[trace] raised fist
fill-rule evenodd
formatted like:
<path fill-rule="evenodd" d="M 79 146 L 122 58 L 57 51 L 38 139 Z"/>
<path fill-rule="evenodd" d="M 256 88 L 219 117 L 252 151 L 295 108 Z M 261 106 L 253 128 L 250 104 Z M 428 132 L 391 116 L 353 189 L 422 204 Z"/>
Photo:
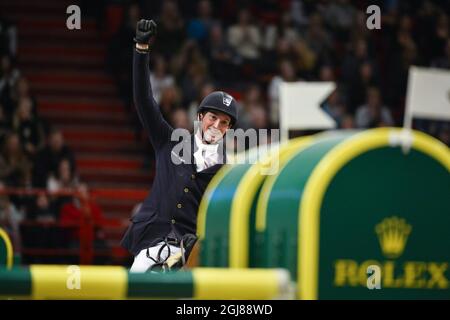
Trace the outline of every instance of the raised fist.
<path fill-rule="evenodd" d="M 134 39 L 137 43 L 142 44 L 148 44 L 150 40 L 151 37 L 155 36 L 157 31 L 157 27 L 156 23 L 152 20 L 148 20 L 142 19 L 137 23 L 136 30 L 136 35 Z"/>

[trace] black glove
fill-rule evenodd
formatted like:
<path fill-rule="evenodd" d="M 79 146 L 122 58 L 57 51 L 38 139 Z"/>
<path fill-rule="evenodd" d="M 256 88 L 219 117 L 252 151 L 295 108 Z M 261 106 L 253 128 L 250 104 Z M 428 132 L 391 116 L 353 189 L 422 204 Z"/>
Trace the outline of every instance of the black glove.
<path fill-rule="evenodd" d="M 148 20 L 142 19 L 137 23 L 136 31 L 136 35 L 134 39 L 134 41 L 140 44 L 148 44 L 150 40 L 150 38 L 156 35 L 157 27 L 156 23 L 152 20 Z"/>

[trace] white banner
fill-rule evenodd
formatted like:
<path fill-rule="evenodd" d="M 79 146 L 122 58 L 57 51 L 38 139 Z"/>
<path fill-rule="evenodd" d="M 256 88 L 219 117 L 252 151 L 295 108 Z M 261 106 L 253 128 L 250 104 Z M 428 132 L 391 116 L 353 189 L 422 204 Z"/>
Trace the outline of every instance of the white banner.
<path fill-rule="evenodd" d="M 411 129 L 412 118 L 418 118 L 436 120 L 450 120 L 450 72 L 444 70 L 424 68 L 415 67 L 411 67 L 409 71 L 408 89 L 406 105 L 404 126 Z"/>
<path fill-rule="evenodd" d="M 280 87 L 280 128 L 283 136 L 283 140 L 287 139 L 288 130 L 305 130 L 326 129 L 335 128 L 336 124 L 332 117 L 320 108 L 321 103 L 337 88 L 333 82 L 301 82 L 289 83 L 283 82 Z"/>

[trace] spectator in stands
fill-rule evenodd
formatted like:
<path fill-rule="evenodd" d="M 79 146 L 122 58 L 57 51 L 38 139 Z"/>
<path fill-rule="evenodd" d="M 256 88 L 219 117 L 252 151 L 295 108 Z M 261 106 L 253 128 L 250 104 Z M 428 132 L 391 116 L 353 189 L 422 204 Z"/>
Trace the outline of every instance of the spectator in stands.
<path fill-rule="evenodd" d="M 55 224 L 58 220 L 58 215 L 54 207 L 54 203 L 52 203 L 44 191 L 37 195 L 27 207 L 27 221 L 21 225 L 22 244 L 24 248 L 33 248 L 46 249 L 66 247 L 63 231 Z M 26 261 L 29 257 L 24 257 Z M 34 261 L 35 263 L 39 261 Z"/>
<path fill-rule="evenodd" d="M 293 21 L 298 29 L 303 30 L 308 23 L 309 22 L 309 18 L 307 14 L 303 0 L 292 0 L 291 2 L 290 13 L 291 11 Z"/>
<path fill-rule="evenodd" d="M 250 3 L 252 11 L 259 22 L 266 23 L 266 24 L 271 23 L 276 23 L 281 20 L 280 16 L 281 16 L 283 10 L 287 9 L 286 3 L 290 1 L 268 0 L 260 0 L 258 1 L 252 1 Z"/>
<path fill-rule="evenodd" d="M 158 24 L 158 38 L 165 40 L 155 42 L 154 49 L 157 52 L 163 54 L 165 58 L 170 59 L 173 55 L 178 53 L 184 43 L 186 37 L 185 30 L 185 24 L 176 1 L 172 0 L 167 0 L 162 3 L 160 18 L 160 22 Z"/>
<path fill-rule="evenodd" d="M 325 64 L 324 66 L 323 64 L 319 71 L 319 80 L 321 81 L 328 82 L 332 82 L 336 81 L 335 73 L 332 66 L 328 65 Z"/>
<path fill-rule="evenodd" d="M 237 24 L 232 25 L 228 30 L 228 40 L 233 49 L 245 60 L 253 62 L 260 57 L 260 51 L 263 44 L 262 36 L 260 31 L 256 24 L 252 21 L 252 17 L 250 11 L 245 8 L 239 11 L 238 16 L 238 20 Z"/>
<path fill-rule="evenodd" d="M 32 108 L 33 107 L 31 98 L 21 98 L 18 102 L 18 106 L 13 119 L 13 129 L 19 134 L 22 146 L 30 158 L 33 159 L 35 155 L 38 151 L 44 147 L 45 139 L 44 129 L 40 121 L 37 117 L 33 115 Z"/>
<path fill-rule="evenodd" d="M 6 116 L 3 105 L 0 102 L 0 147 L 3 146 L 7 133 L 9 133 L 11 130 L 12 132 L 12 127 L 10 119 Z"/>
<path fill-rule="evenodd" d="M 281 17 L 280 21 L 278 25 L 272 24 L 267 25 L 264 32 L 264 49 L 270 51 L 275 50 L 277 42 L 282 39 L 289 43 L 293 43 L 297 41 L 300 36 L 298 31 L 294 26 L 291 12 L 284 12 Z"/>
<path fill-rule="evenodd" d="M 182 108 L 176 108 L 172 113 L 170 118 L 169 121 L 173 128 L 182 128 L 188 130 L 192 133 L 193 127 L 193 123 L 189 118 L 188 114 L 186 110 Z"/>
<path fill-rule="evenodd" d="M 72 167 L 69 159 L 63 159 L 59 162 L 57 174 L 51 174 L 47 181 L 47 189 L 51 192 L 55 192 L 62 191 L 71 190 L 75 188 L 79 185 L 79 180 L 73 167 Z"/>
<path fill-rule="evenodd" d="M 341 78 L 347 99 L 349 111 L 354 113 L 357 107 L 363 103 L 366 95 L 366 91 L 369 86 L 377 85 L 375 65 L 371 58 L 369 56 L 368 47 L 366 41 L 361 38 L 357 38 L 352 44 L 351 50 L 344 56 L 343 62 L 341 67 L 342 69 L 342 78 Z"/>
<path fill-rule="evenodd" d="M 262 104 L 264 100 L 261 90 L 261 87 L 257 84 L 251 84 L 247 87 L 244 98 L 245 102 L 247 105 L 258 104 Z"/>
<path fill-rule="evenodd" d="M 17 33 L 16 26 L 12 23 L 6 19 L 0 16 L 0 55 L 5 54 L 11 56 L 15 56 L 17 52 Z"/>
<path fill-rule="evenodd" d="M 273 62 L 278 62 L 285 60 L 289 60 L 294 61 L 296 57 L 296 53 L 294 51 L 294 44 L 297 42 L 291 43 L 289 42 L 285 39 L 278 39 L 276 45 L 275 52 L 270 53 L 270 52 L 267 53 L 270 58 L 270 59 L 273 71 L 272 69 L 273 74 L 278 72 L 278 67 L 276 63 Z"/>
<path fill-rule="evenodd" d="M 21 247 L 20 224 L 24 217 L 24 212 L 18 209 L 10 199 L 7 195 L 0 195 L 0 225 L 7 232 L 11 239 L 14 252 L 21 252 Z M 4 186 L 0 184 L 0 189 L 4 188 Z"/>
<path fill-rule="evenodd" d="M 223 29 L 221 25 L 217 23 L 211 27 L 210 32 L 208 46 L 206 55 L 210 62 L 210 67 L 211 75 L 218 81 L 232 81 L 236 79 L 238 74 L 238 67 L 242 62 L 240 57 L 235 52 L 225 39 L 223 33 Z"/>
<path fill-rule="evenodd" d="M 295 70 L 291 61 L 287 60 L 282 60 L 279 65 L 279 75 L 273 77 L 269 85 L 268 92 L 269 97 L 270 101 L 271 110 L 270 119 L 273 124 L 277 124 L 279 121 L 279 88 L 282 82 L 292 82 L 297 80 Z"/>
<path fill-rule="evenodd" d="M 35 97 L 31 94 L 28 80 L 25 77 L 21 76 L 17 81 L 12 93 L 12 100 L 16 107 L 17 106 L 18 106 L 20 101 L 23 99 L 30 99 L 32 103 L 32 110 L 33 116 L 37 117 L 37 101 Z"/>
<path fill-rule="evenodd" d="M 180 91 L 178 87 L 174 85 L 167 87 L 163 89 L 160 102 L 159 105 L 161 109 L 161 111 L 165 118 L 169 119 L 170 118 L 170 114 L 176 109 L 181 107 L 181 95 Z"/>
<path fill-rule="evenodd" d="M 261 87 L 256 84 L 251 84 L 247 89 L 244 99 L 243 108 L 248 115 L 244 115 L 244 119 L 248 119 L 251 127 L 255 129 L 267 129 L 270 127 L 268 113 L 266 109 L 266 102 L 262 94 Z"/>
<path fill-rule="evenodd" d="M 346 83 L 357 81 L 358 73 L 360 69 L 361 64 L 365 62 L 370 61 L 367 44 L 365 40 L 360 38 L 354 40 L 348 53 L 344 56 L 343 61 L 341 66 L 342 72 L 342 81 Z"/>
<path fill-rule="evenodd" d="M 355 15 L 353 24 L 350 30 L 349 29 L 350 32 L 348 41 L 351 42 L 355 41 L 357 39 L 363 39 L 366 41 L 370 40 L 370 37 L 373 31 L 367 28 L 367 15 L 364 9 L 359 11 L 357 11 Z M 343 44 L 338 42 L 337 45 L 340 46 Z"/>
<path fill-rule="evenodd" d="M 166 88 L 174 85 L 174 80 L 173 76 L 167 73 L 167 65 L 164 57 L 160 55 L 156 55 L 154 59 L 154 65 L 153 70 L 150 74 L 150 76 L 152 87 L 154 93 L 154 97 L 157 103 L 160 103 L 162 91 Z"/>
<path fill-rule="evenodd" d="M 20 73 L 18 69 L 14 67 L 12 60 L 8 55 L 2 55 L 0 58 L 0 103 L 4 106 L 7 116 L 10 117 L 12 116 L 14 109 L 14 104 L 12 98 L 12 92 L 17 82 L 20 77 Z"/>
<path fill-rule="evenodd" d="M 4 183 L 6 186 L 13 187 L 23 187 L 28 186 L 31 172 L 31 164 L 22 149 L 19 136 L 15 133 L 11 133 L 7 135 L 3 150 L 0 156 L 0 181 Z"/>
<path fill-rule="evenodd" d="M 425 58 L 429 60 L 433 58 L 432 48 L 429 46 L 430 40 L 430 36 L 433 32 L 434 27 L 437 19 L 436 18 L 438 8 L 432 0 L 424 0 L 418 9 L 417 12 L 414 23 L 416 28 L 418 41 L 420 44 L 421 50 Z"/>
<path fill-rule="evenodd" d="M 394 52 L 389 64 L 388 69 L 387 81 L 386 85 L 387 89 L 387 98 L 390 104 L 396 107 L 403 107 L 404 105 L 407 87 L 409 71 L 410 67 L 417 64 L 420 60 L 418 49 L 414 39 L 411 34 L 399 33 L 397 36 L 397 45 L 398 51 Z"/>
<path fill-rule="evenodd" d="M 340 124 L 340 128 L 343 129 L 354 129 L 356 128 L 354 118 L 352 114 L 345 114 L 342 118 L 342 120 Z"/>
<path fill-rule="evenodd" d="M 356 13 L 355 7 L 351 4 L 349 0 L 339 0 L 330 2 L 326 7 L 323 13 L 327 23 L 338 37 L 344 41 L 348 39 L 348 33 L 353 23 Z"/>
<path fill-rule="evenodd" d="M 311 49 L 309 45 L 305 40 L 301 38 L 293 44 L 293 51 L 294 57 L 293 62 L 296 70 L 301 73 L 304 77 L 308 77 L 308 78 L 312 76 L 316 68 L 319 61 L 317 56 L 313 49 Z"/>
<path fill-rule="evenodd" d="M 262 104 L 254 104 L 249 110 L 249 117 L 251 125 L 252 128 L 257 130 L 260 129 L 269 129 L 270 127 L 268 114 L 265 108 Z"/>
<path fill-rule="evenodd" d="M 358 73 L 354 80 L 348 83 L 346 89 L 347 98 L 349 102 L 350 111 L 355 112 L 356 108 L 365 102 L 366 98 L 367 88 L 374 86 L 378 86 L 378 81 L 375 73 L 374 66 L 369 62 L 367 61 L 362 63 L 359 67 Z"/>
<path fill-rule="evenodd" d="M 439 12 L 436 18 L 435 27 L 431 35 L 431 42 L 430 40 L 431 48 L 431 57 L 435 57 L 441 54 L 445 48 L 447 44 L 447 42 L 450 37 L 450 25 L 448 13 L 443 12 Z"/>
<path fill-rule="evenodd" d="M 57 129 L 52 129 L 47 139 L 47 145 L 42 150 L 37 153 L 34 163 L 33 176 L 33 186 L 40 188 L 45 188 L 47 185 L 47 180 L 50 174 L 56 175 L 60 163 L 62 159 L 66 159 L 70 162 L 70 166 L 74 171 L 76 168 L 74 155 L 71 149 L 65 144 L 63 135 L 61 131 Z"/>
<path fill-rule="evenodd" d="M 91 198 L 89 193 L 89 189 L 87 185 L 83 183 L 77 183 L 79 184 L 74 184 L 74 188 L 71 190 L 79 192 L 77 197 L 73 197 L 71 201 L 67 203 L 62 207 L 61 214 L 61 222 L 80 222 L 80 219 L 87 214 L 91 214 L 91 217 L 96 224 L 102 225 L 105 219 L 101 210 Z M 85 201 L 92 210 L 88 210 L 91 212 L 83 212 L 83 201 Z"/>
<path fill-rule="evenodd" d="M 196 98 L 198 96 L 203 85 L 209 81 L 209 76 L 207 72 L 207 68 L 205 64 L 196 64 L 192 63 L 188 65 L 187 73 L 184 76 L 180 84 L 181 90 L 182 105 L 190 105 Z"/>
<path fill-rule="evenodd" d="M 197 44 L 193 41 L 189 40 L 184 45 L 179 55 L 176 56 L 174 60 L 174 70 L 182 91 L 183 105 L 189 105 L 197 97 L 203 83 L 207 82 L 209 76 L 207 62 L 205 58 L 202 54 Z"/>
<path fill-rule="evenodd" d="M 188 38 L 193 39 L 200 45 L 200 48 L 205 49 L 206 45 L 212 25 L 216 23 L 216 22 L 212 16 L 212 11 L 211 4 L 209 0 L 200 0 L 197 5 L 197 17 L 191 20 L 188 25 L 187 30 L 187 34 Z"/>
<path fill-rule="evenodd" d="M 188 113 L 191 124 L 192 123 L 196 120 L 197 116 L 197 110 L 198 106 L 203 99 L 209 94 L 215 91 L 215 87 L 213 83 L 209 82 L 205 82 L 202 86 L 196 100 L 192 101 L 192 102 L 189 107 Z"/>
<path fill-rule="evenodd" d="M 60 212 L 60 220 L 62 224 L 82 224 L 82 219 L 86 219 L 85 222 L 92 222 L 94 226 L 94 248 L 98 249 L 102 249 L 106 248 L 105 237 L 103 227 L 109 223 L 105 218 L 101 209 L 90 196 L 88 186 L 82 183 L 77 185 L 75 189 L 78 193 L 79 197 L 71 197 L 70 201 L 65 202 L 62 206 Z M 79 247 L 80 239 L 83 231 L 79 229 L 71 231 L 68 235 L 69 247 Z"/>
<path fill-rule="evenodd" d="M 446 69 L 450 69 L 450 35 L 449 38 L 447 40 L 445 48 L 444 53 L 443 55 L 438 57 L 432 62 L 431 66 L 437 68 Z"/>
<path fill-rule="evenodd" d="M 342 127 L 342 122 L 347 110 L 345 105 L 342 100 L 340 93 L 338 89 L 337 89 L 328 97 L 323 106 L 323 108 L 336 122 L 338 126 L 338 127 Z"/>
<path fill-rule="evenodd" d="M 236 127 L 245 130 L 252 128 L 256 129 L 262 125 L 267 125 L 267 119 L 263 119 L 261 109 L 265 108 L 264 104 L 264 100 L 262 96 L 261 89 L 257 84 L 252 84 L 246 87 L 246 93 L 238 111 L 238 121 Z"/>
<path fill-rule="evenodd" d="M 55 210 L 54 203 L 50 201 L 50 199 L 45 192 L 40 192 L 35 198 L 33 203 L 31 207 L 29 208 L 27 216 L 28 219 L 40 222 L 56 222 L 59 217 L 58 212 Z"/>
<path fill-rule="evenodd" d="M 59 163 L 58 167 L 58 171 L 54 174 L 50 174 L 47 181 L 47 190 L 51 193 L 63 192 L 68 191 L 72 191 L 76 190 L 79 186 L 80 182 L 74 168 L 72 167 L 69 159 L 62 159 Z M 72 196 L 68 195 L 60 196 L 56 195 L 52 197 L 52 201 L 54 201 L 56 210 L 59 213 L 64 204 L 72 201 Z"/>
<path fill-rule="evenodd" d="M 12 92 L 12 101 L 16 110 L 23 99 L 31 101 L 32 107 L 32 118 L 38 122 L 38 126 L 44 131 L 44 135 L 48 135 L 49 127 L 47 120 L 42 118 L 38 116 L 37 99 L 32 93 L 30 89 L 30 85 L 28 79 L 23 76 L 21 76 L 17 81 L 15 86 Z M 45 143 L 45 137 L 40 136 L 39 139 L 41 139 L 42 143 Z"/>
<path fill-rule="evenodd" d="M 370 87 L 367 91 L 367 98 L 366 103 L 358 108 L 356 114 L 356 123 L 357 127 L 362 128 L 372 128 L 382 126 L 390 126 L 394 125 L 393 119 L 389 109 L 383 105 L 379 88 L 374 87 Z"/>
<path fill-rule="evenodd" d="M 326 30 L 323 24 L 322 17 L 318 14 L 313 14 L 310 18 L 310 22 L 307 30 L 305 38 L 308 49 L 309 48 L 313 51 L 315 56 L 317 60 L 329 62 L 330 58 L 331 52 L 333 48 L 333 40 L 330 34 Z"/>

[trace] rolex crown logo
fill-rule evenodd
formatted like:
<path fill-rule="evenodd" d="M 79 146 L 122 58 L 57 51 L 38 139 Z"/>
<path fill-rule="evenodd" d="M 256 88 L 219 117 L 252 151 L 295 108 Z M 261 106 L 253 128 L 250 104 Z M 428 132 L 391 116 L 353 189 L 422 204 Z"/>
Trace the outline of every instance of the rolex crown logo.
<path fill-rule="evenodd" d="M 405 220 L 394 216 L 395 217 L 386 218 L 380 223 L 376 225 L 375 231 L 378 236 L 381 248 L 384 255 L 389 258 L 396 258 L 400 256 L 403 252 L 406 245 L 407 240 L 412 228 Z"/>

